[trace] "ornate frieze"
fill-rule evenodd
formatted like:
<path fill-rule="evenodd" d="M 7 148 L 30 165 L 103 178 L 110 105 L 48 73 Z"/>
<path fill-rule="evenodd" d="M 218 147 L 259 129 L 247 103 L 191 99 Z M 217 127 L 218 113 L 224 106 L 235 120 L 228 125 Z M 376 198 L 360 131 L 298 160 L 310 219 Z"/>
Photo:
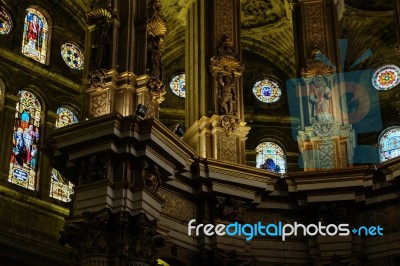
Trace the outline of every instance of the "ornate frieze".
<path fill-rule="evenodd" d="M 218 13 L 217 20 L 217 33 L 216 31 L 217 36 L 224 36 L 224 35 L 231 39 L 235 36 L 234 31 L 234 1 L 230 0 L 218 0 L 220 1 L 215 1 L 216 6 L 217 4 L 216 10 L 222 11 Z"/>
<path fill-rule="evenodd" d="M 323 2 L 319 3 L 311 4 L 304 4 L 304 14 L 305 22 L 306 34 L 308 41 L 308 47 L 317 48 L 324 54 L 326 54 L 326 39 L 324 25 L 325 25 L 324 20 L 325 17 L 323 13 L 324 9 L 323 8 Z"/>
<path fill-rule="evenodd" d="M 153 163 L 144 162 L 143 170 L 142 175 L 142 181 L 144 186 L 152 191 L 156 192 L 161 184 L 161 175 L 159 171 L 158 165 Z"/>
<path fill-rule="evenodd" d="M 102 115 L 104 115 L 108 113 L 108 103 L 107 105 L 108 94 L 106 90 L 105 92 L 98 94 L 92 95 L 90 96 L 91 100 L 90 105 L 90 112 L 92 117 L 98 117 Z"/>
<path fill-rule="evenodd" d="M 286 15 L 284 4 L 282 1 L 276 0 L 241 0 L 241 17 L 242 27 L 258 27 L 271 24 L 277 22 L 281 19 Z"/>
<path fill-rule="evenodd" d="M 103 213 L 95 213 L 85 212 L 81 217 L 69 218 L 66 222 L 63 231 L 60 232 L 60 243 L 72 247 L 72 252 L 76 261 L 84 261 L 96 258 L 101 258 L 107 261 L 111 261 L 117 256 L 128 261 L 134 261 L 139 260 L 150 263 L 154 262 L 157 250 L 165 244 L 166 237 L 157 232 L 157 222 L 154 220 L 149 220 L 146 215 L 142 213 L 135 216 L 130 215 L 128 212 L 123 212 L 113 213 L 109 212 Z"/>
<path fill-rule="evenodd" d="M 159 192 L 160 196 L 165 200 L 165 202 L 162 207 L 162 213 L 175 218 L 182 221 L 186 222 L 193 218 L 195 214 L 194 213 L 194 208 L 193 203 L 190 202 L 177 195 L 170 192 L 166 190 L 162 190 L 160 191 Z"/>

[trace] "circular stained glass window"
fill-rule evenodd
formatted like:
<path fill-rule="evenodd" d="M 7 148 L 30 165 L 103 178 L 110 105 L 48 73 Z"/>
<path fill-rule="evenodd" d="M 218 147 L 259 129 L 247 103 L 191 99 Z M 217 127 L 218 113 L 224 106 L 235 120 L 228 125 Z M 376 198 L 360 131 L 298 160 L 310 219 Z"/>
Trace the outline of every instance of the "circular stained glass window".
<path fill-rule="evenodd" d="M 8 34 L 10 31 L 12 27 L 12 21 L 9 15 L 4 9 L 3 7 L 0 7 L 0 34 Z"/>
<path fill-rule="evenodd" d="M 375 71 L 375 72 L 372 79 L 372 83 L 374 87 L 378 90 L 389 90 L 397 86 L 400 82 L 400 68 L 394 65 L 386 65 Z"/>
<path fill-rule="evenodd" d="M 61 55 L 65 62 L 70 68 L 79 70 L 83 68 L 84 60 L 83 54 L 80 48 L 77 46 L 71 43 L 66 43 L 62 45 L 61 50 Z"/>
<path fill-rule="evenodd" d="M 180 97 L 185 97 L 186 86 L 185 81 L 185 74 L 178 74 L 173 77 L 170 82 L 170 87 L 173 93 Z"/>
<path fill-rule="evenodd" d="M 271 79 L 267 78 L 268 79 L 263 79 L 256 82 L 253 87 L 253 92 L 257 99 L 265 103 L 273 103 L 279 100 L 280 97 L 282 93 L 281 89 L 278 83 L 275 81 Z"/>

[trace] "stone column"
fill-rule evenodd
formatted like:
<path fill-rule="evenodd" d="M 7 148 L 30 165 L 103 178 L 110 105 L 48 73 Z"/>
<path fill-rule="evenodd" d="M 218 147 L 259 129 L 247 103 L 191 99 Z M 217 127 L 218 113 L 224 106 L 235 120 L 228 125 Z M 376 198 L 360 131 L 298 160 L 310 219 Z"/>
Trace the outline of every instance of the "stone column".
<path fill-rule="evenodd" d="M 40 158 L 39 162 L 40 162 L 38 169 L 40 169 L 41 173 L 37 186 L 39 188 L 39 192 L 42 196 L 43 197 L 49 197 L 51 180 L 51 174 L 52 168 L 50 165 L 50 161 L 48 156 L 43 152 L 40 153 Z M 42 130 L 44 138 L 48 135 L 47 134 L 55 129 L 55 124 L 58 117 L 57 113 L 51 112 L 53 111 L 48 110 L 45 114 L 45 122 L 44 126 Z M 43 140 L 44 142 L 47 140 Z"/>
<path fill-rule="evenodd" d="M 9 172 L 5 171 L 5 169 L 9 169 L 10 163 L 10 159 L 12 148 L 12 141 L 14 129 L 16 108 L 16 104 L 18 101 L 18 97 L 7 93 L 4 97 L 4 101 L 2 109 L 2 120 L 4 124 L 1 127 L 0 136 L 2 139 L 5 146 L 3 148 L 1 152 L 1 157 L 0 161 L 1 167 L 1 171 L 0 169 L 1 177 L 0 175 L 1 180 L 8 181 Z"/>
<path fill-rule="evenodd" d="M 188 129 L 184 137 L 185 141 L 197 151 L 201 157 L 211 158 L 245 164 L 245 151 L 244 144 L 250 128 L 245 126 L 243 110 L 243 96 L 241 76 L 244 67 L 241 61 L 240 38 L 240 1 L 234 0 L 223 0 L 219 1 L 199 0 L 189 9 L 186 36 L 186 70 L 187 74 L 186 121 Z"/>
<path fill-rule="evenodd" d="M 300 114 L 301 128 L 298 132 L 298 138 L 299 149 L 302 155 L 305 170 L 343 168 L 351 165 L 355 146 L 354 133 L 348 119 L 345 95 L 346 91 L 342 69 L 338 38 L 338 12 L 341 1 L 325 0 L 303 0 L 294 4 L 293 18 L 298 69 L 298 74 L 302 76 L 296 82 L 296 94 L 300 103 Z"/>
<path fill-rule="evenodd" d="M 106 1 L 93 1 L 87 15 L 88 21 L 86 46 L 91 47 L 85 56 L 91 60 L 86 64 L 89 70 L 87 74 L 87 95 L 88 107 L 87 114 L 89 118 L 93 118 L 117 112 L 124 116 L 134 115 L 138 104 L 145 104 L 148 109 L 155 110 L 145 117 L 158 118 L 158 104 L 162 102 L 165 89 L 160 79 L 161 67 L 161 42 L 167 31 L 166 22 L 161 13 L 160 2 L 156 0 L 122 1 L 110 0 Z M 137 86 L 142 87 L 142 80 L 147 80 L 145 93 L 150 100 L 144 102 L 137 94 Z M 140 94 L 144 93 L 139 88 Z M 122 23 L 124 27 L 120 27 Z"/>

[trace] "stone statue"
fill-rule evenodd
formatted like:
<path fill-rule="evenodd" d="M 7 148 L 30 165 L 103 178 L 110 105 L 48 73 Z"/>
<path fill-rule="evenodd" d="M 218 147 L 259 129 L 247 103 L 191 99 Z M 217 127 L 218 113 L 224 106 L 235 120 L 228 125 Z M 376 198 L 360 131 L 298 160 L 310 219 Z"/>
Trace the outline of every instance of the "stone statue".
<path fill-rule="evenodd" d="M 235 82 L 234 78 L 230 75 L 224 74 L 220 74 L 218 78 L 219 83 L 219 87 L 218 100 L 220 112 L 221 115 L 235 115 L 236 111 L 235 109 L 236 99 L 236 89 Z"/>
<path fill-rule="evenodd" d="M 334 120 L 331 109 L 330 104 L 330 100 L 332 96 L 330 88 L 329 88 L 326 80 L 323 76 L 319 75 L 312 80 L 312 88 L 310 96 L 310 100 L 314 103 L 312 123 L 325 122 L 333 122 Z"/>
<path fill-rule="evenodd" d="M 109 33 L 110 25 L 106 22 L 101 22 L 96 25 L 95 38 L 91 48 L 92 48 L 91 60 L 90 65 L 91 70 L 105 69 L 109 69 L 110 51 L 111 39 Z"/>

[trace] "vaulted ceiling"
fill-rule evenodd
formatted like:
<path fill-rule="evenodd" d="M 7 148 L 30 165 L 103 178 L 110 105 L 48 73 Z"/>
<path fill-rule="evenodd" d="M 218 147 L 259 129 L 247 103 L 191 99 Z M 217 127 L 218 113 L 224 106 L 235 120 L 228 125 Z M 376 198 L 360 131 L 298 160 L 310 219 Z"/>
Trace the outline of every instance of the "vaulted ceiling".
<path fill-rule="evenodd" d="M 242 42 L 242 49 L 260 56 L 275 65 L 279 70 L 284 71 L 293 78 L 296 73 L 293 30 L 293 22 L 291 16 L 291 1 L 285 0 L 241 0 Z M 349 39 L 348 51 L 346 60 L 349 64 L 357 59 L 365 49 L 371 48 L 374 54 L 372 61 L 376 64 L 390 56 L 396 43 L 396 36 L 393 32 L 394 28 L 394 16 L 392 0 L 346 0 L 345 10 L 340 23 L 340 38 Z M 167 19 L 169 29 L 169 33 L 164 42 L 164 65 L 168 65 L 177 57 L 184 56 L 185 30 L 187 11 L 194 0 L 161 0 L 163 12 Z"/>

